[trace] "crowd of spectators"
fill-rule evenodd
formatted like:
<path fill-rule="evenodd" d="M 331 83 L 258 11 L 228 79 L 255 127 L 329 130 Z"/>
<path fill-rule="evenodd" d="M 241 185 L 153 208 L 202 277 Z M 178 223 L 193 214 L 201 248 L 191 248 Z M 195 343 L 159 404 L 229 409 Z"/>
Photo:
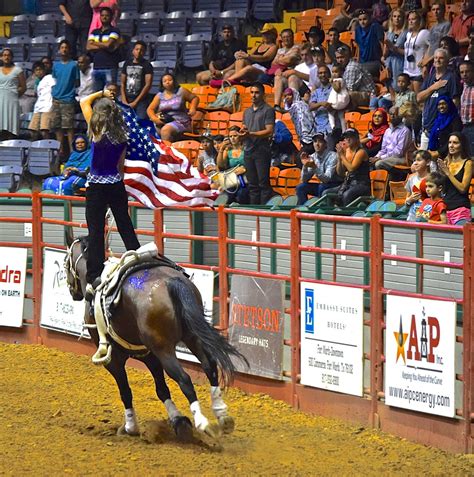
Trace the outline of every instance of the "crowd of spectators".
<path fill-rule="evenodd" d="M 390 9 L 385 1 L 346 0 L 340 14 L 326 32 L 317 24 L 307 31 L 303 42 L 295 42 L 294 32 L 287 27 L 279 32 L 271 23 L 260 28 L 261 41 L 248 51 L 230 24 L 222 27 L 219 39 L 209 46 L 207 69 L 196 73 L 196 83 L 218 88 L 224 84 L 249 86 L 251 106 L 243 111 L 242 125 L 231 128 L 223 143 L 217 145 L 209 134 L 203 135 L 199 166 L 202 174 L 244 165 L 248 190 L 232 193 L 232 199 L 258 204 L 265 203 L 274 195 L 269 175 L 276 140 L 272 141 L 282 114 L 288 113 L 293 123 L 299 154 L 287 153 L 291 163 L 302 164 L 301 183 L 297 188 L 298 203 L 303 203 L 309 197 L 334 192 L 337 204 L 346 205 L 359 196 L 370 194 L 370 170 L 383 169 L 392 174 L 398 166 L 412 166 L 411 174 L 407 179 L 407 201 L 411 218 L 415 218 L 425 196 L 439 193 L 447 208 L 436 220 L 459 224 L 470 219 L 469 187 L 472 177 L 471 156 L 474 150 L 474 0 L 460 0 L 460 14 L 449 21 L 444 1 L 404 1 L 399 8 Z M 29 128 L 42 139 L 54 136 L 71 151 L 75 150 L 74 118 L 80 99 L 111 84 L 118 84 L 120 100 L 135 109 L 139 118 L 153 120 L 162 139 L 173 142 L 188 134 L 199 105 L 199 97 L 179 84 L 176 76 L 168 72 L 160 78 L 160 91 L 154 96 L 150 94 L 153 81 L 153 69 L 146 57 L 147 43 L 137 40 L 126 59 L 121 55 L 124 39 L 115 24 L 120 12 L 119 0 L 59 0 L 59 10 L 64 15 L 66 39 L 59 43 L 58 59 L 52 63 L 48 57 L 35 63 L 29 79 L 14 63 L 11 49 L 3 49 L 0 73 L 0 129 L 17 136 L 20 111 L 33 113 Z M 348 111 L 373 112 L 365 134 L 347 124 Z M 340 34 L 351 30 L 352 41 L 341 42 Z M 264 84 L 271 88 L 274 104 L 269 104 Z M 425 204 L 421 218 L 425 217 L 430 204 Z M 427 29 L 429 11 L 431 24 Z"/>

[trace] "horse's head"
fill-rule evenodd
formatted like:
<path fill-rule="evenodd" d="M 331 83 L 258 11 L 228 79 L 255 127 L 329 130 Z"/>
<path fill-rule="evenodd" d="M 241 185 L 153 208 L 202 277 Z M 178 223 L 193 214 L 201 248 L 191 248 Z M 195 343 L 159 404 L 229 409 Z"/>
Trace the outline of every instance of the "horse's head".
<path fill-rule="evenodd" d="M 86 269 L 86 258 L 88 241 L 88 237 L 81 237 L 68 244 L 67 254 L 65 260 L 65 267 L 67 279 L 67 284 L 71 295 L 74 301 L 81 301 L 84 297 L 84 293 Z"/>

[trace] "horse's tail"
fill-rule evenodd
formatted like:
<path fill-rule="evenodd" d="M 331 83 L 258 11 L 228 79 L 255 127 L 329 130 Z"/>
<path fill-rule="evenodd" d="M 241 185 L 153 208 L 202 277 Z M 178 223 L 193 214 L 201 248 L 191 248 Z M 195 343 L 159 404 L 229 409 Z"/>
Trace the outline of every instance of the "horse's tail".
<path fill-rule="evenodd" d="M 215 360 L 221 371 L 221 375 L 224 386 L 230 385 L 237 370 L 230 356 L 234 356 L 240 359 L 248 365 L 246 358 L 233 346 L 214 328 L 206 321 L 204 310 L 194 291 L 189 285 L 185 279 L 180 277 L 173 277 L 167 281 L 167 288 L 176 311 L 177 316 L 184 328 L 193 336 L 197 337 L 200 341 L 204 352 Z"/>

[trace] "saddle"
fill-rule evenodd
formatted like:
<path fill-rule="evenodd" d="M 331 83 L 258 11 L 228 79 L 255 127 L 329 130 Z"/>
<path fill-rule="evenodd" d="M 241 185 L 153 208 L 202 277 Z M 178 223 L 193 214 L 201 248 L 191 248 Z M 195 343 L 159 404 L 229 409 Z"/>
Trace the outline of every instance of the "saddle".
<path fill-rule="evenodd" d="M 159 253 L 154 243 L 149 243 L 134 251 L 128 251 L 119 259 L 112 257 L 105 264 L 101 277 L 101 284 L 97 287 L 93 304 L 94 317 L 99 335 L 99 346 L 92 358 L 94 364 L 108 365 L 111 359 L 111 346 L 109 338 L 126 350 L 136 356 L 147 354 L 149 350 L 143 345 L 130 343 L 119 336 L 115 331 L 112 324 L 112 317 L 114 309 L 120 301 L 123 283 L 134 273 L 157 267 L 169 267 L 179 271 L 188 276 L 182 267 Z M 146 278 L 145 273 L 141 276 L 135 277 L 135 287 L 140 288 Z"/>

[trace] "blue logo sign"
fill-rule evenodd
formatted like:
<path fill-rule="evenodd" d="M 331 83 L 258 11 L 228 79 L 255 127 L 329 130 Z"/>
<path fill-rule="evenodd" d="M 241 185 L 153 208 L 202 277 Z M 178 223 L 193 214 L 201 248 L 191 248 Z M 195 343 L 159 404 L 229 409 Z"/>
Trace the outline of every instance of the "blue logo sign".
<path fill-rule="evenodd" d="M 304 293 L 305 301 L 305 332 L 307 333 L 314 334 L 314 289 L 305 289 L 305 295 Z"/>

